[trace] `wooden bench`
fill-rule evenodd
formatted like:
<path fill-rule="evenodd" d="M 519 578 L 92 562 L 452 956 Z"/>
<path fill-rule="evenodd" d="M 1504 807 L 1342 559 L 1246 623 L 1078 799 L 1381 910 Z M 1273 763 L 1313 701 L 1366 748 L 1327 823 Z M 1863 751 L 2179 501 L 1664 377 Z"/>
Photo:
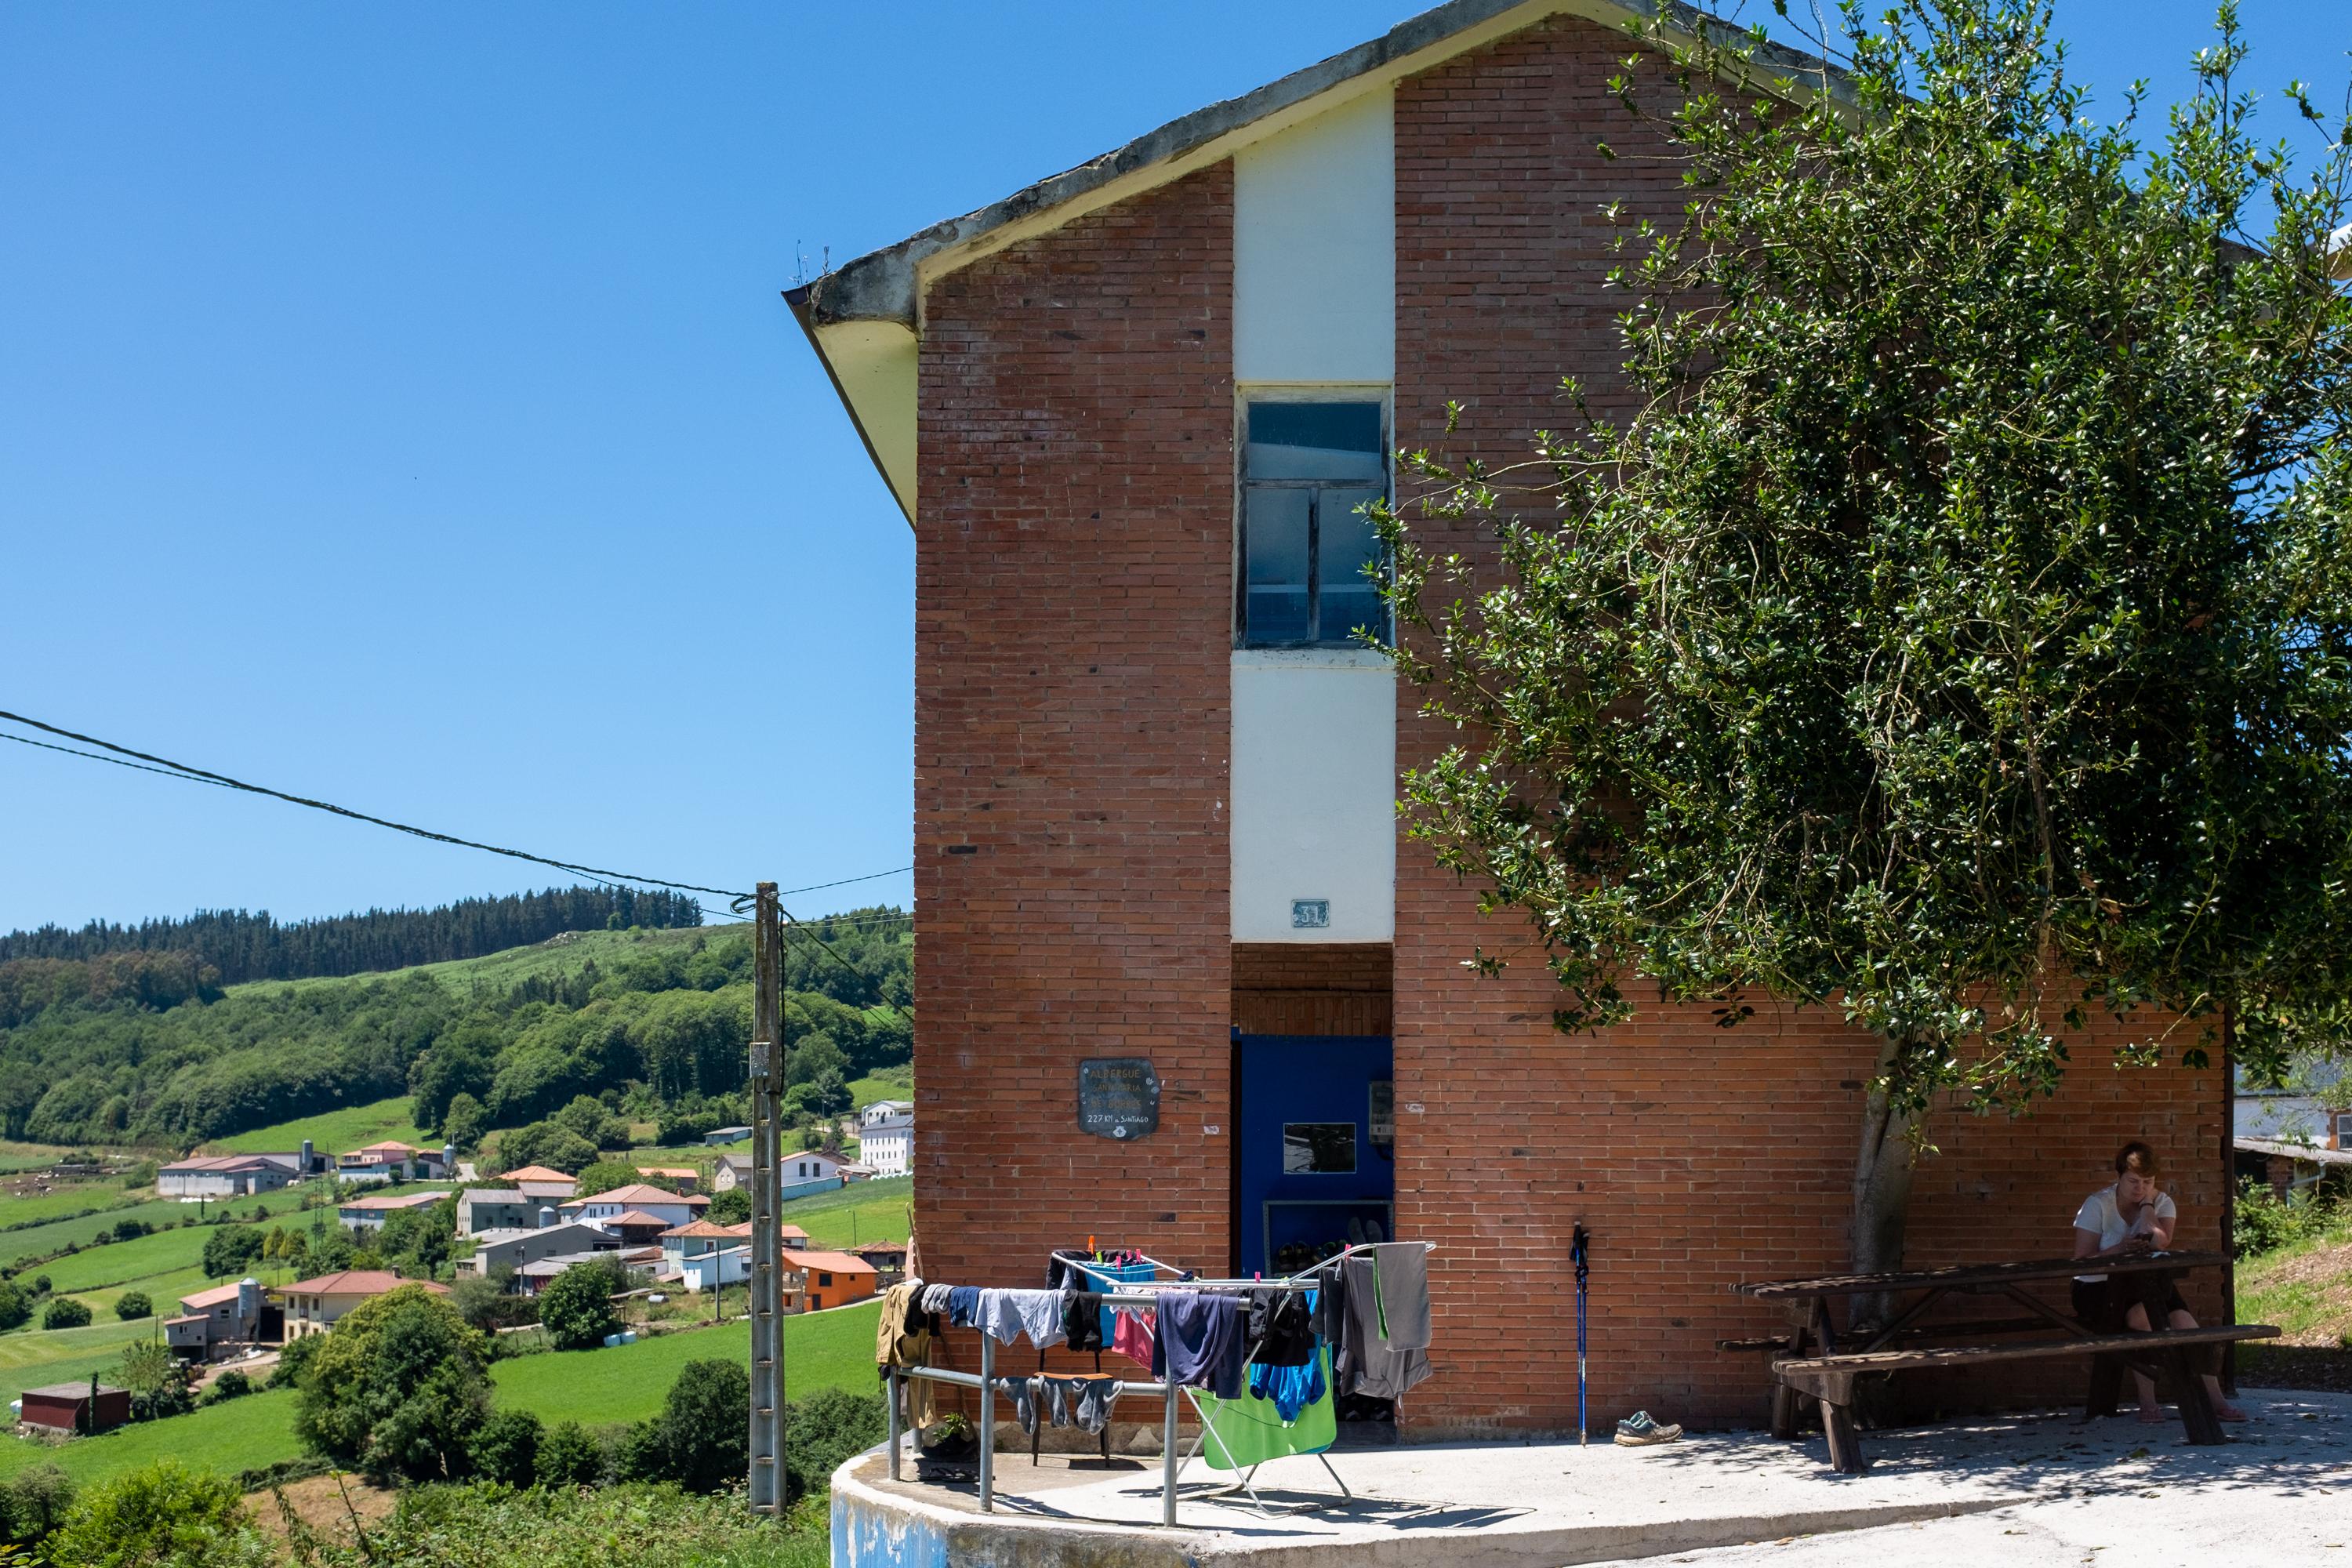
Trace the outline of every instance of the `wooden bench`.
<path fill-rule="evenodd" d="M 1860 1473 L 1865 1467 L 1852 1411 L 1855 1378 L 1864 1375 L 2061 1357 L 2114 1358 L 2106 1364 L 2155 1362 L 2171 1367 L 2181 1384 L 2179 1408 L 2190 1444 L 2216 1445 L 2227 1440 L 2192 1352 L 2196 1347 L 2276 1337 L 2281 1331 L 2268 1325 L 2237 1325 L 2040 1341 L 2025 1343 L 1880 1351 L 1792 1357 L 1774 1362 L 1771 1373 L 1780 1385 L 1819 1401 L 1832 1468 L 1842 1473 Z"/>

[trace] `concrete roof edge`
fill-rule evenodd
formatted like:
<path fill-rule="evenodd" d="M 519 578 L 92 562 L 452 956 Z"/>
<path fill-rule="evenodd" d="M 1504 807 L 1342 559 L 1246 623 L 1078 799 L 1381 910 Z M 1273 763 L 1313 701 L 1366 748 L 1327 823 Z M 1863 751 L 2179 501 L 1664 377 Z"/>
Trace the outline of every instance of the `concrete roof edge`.
<path fill-rule="evenodd" d="M 1078 166 L 1047 177 L 981 209 L 937 223 L 891 246 L 868 253 L 785 294 L 814 346 L 817 328 L 837 321 L 887 321 L 919 331 L 920 265 L 933 257 L 984 238 L 995 230 L 1079 199 L 1115 180 L 1198 150 L 1223 137 L 1522 7 L 1528 0 L 1451 0 L 1394 26 L 1387 33 L 1234 98 L 1198 109 Z M 1627 19 L 1654 18 L 1679 31 L 1695 34 L 1711 26 L 1737 33 L 1746 29 L 1680 0 L 1598 0 Z M 1770 70 L 1819 77 L 1836 98 L 1851 99 L 1846 72 L 1817 58 L 1769 41 L 1755 51 L 1758 63 Z M 1565 0 L 1545 13 L 1568 7 Z"/>

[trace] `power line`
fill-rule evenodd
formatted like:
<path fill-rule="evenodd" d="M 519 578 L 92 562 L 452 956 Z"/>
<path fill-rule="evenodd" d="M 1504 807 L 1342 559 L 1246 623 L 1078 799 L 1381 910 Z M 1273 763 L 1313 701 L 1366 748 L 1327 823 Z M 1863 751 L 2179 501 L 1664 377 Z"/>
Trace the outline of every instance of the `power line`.
<path fill-rule="evenodd" d="M 464 838 L 377 816 L 341 805 L 260 785 L 140 751 L 6 710 L 0 710 L 0 718 L 115 753 L 112 757 L 0 731 L 0 739 L 134 769 L 250 793 L 384 827 L 433 841 L 476 849 L 564 870 L 590 878 L 709 894 L 731 900 L 747 900 L 751 896 L 736 891 L 592 867 Z M 898 875 L 913 869 L 909 867 L 792 889 L 798 893 Z"/>

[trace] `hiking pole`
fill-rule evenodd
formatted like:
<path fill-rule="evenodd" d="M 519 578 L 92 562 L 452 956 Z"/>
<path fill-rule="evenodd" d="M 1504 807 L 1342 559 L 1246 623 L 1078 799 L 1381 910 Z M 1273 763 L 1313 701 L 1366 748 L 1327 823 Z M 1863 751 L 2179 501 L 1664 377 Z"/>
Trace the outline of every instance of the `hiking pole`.
<path fill-rule="evenodd" d="M 1573 1228 L 1570 1254 L 1574 1266 L 1577 1302 L 1577 1339 L 1579 1389 L 1579 1446 L 1586 1446 L 1589 1441 L 1587 1416 L 1587 1362 L 1588 1331 L 1589 1233 L 1580 1221 Z"/>

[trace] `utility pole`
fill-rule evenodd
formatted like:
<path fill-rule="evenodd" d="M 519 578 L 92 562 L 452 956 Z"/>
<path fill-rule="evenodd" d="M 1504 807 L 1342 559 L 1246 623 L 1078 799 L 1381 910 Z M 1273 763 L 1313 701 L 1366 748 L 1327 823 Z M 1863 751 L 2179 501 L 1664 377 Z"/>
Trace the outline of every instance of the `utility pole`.
<path fill-rule="evenodd" d="M 750 1507 L 754 1513 L 779 1516 L 783 1510 L 786 1486 L 782 1283 L 779 1193 L 781 1161 L 778 1077 L 782 1023 L 782 938 L 776 883 L 763 880 L 756 885 L 754 929 L 754 1035 L 750 1049 L 750 1091 L 751 1127 L 751 1247 L 748 1304 L 751 1321 Z"/>

